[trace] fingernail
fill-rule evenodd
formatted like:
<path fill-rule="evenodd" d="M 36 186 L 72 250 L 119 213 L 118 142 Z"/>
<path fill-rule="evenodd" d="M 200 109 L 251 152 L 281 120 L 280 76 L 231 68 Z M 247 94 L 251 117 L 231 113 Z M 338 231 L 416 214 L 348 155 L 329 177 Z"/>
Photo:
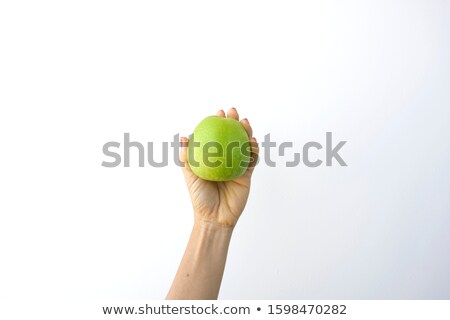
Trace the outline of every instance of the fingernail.
<path fill-rule="evenodd" d="M 187 141 L 188 143 L 187 139 L 183 138 L 181 138 L 180 141 L 180 146 L 182 147 L 186 147 L 187 145 Z"/>

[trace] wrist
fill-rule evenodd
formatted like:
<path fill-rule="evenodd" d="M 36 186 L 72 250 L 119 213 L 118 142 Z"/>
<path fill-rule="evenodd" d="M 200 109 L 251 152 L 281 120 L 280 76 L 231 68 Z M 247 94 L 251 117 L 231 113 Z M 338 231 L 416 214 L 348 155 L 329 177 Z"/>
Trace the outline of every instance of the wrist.
<path fill-rule="evenodd" d="M 194 225 L 194 229 L 206 234 L 213 234 L 230 235 L 230 237 L 233 231 L 234 227 L 234 226 L 222 224 L 215 221 L 208 220 L 204 219 L 195 218 Z"/>

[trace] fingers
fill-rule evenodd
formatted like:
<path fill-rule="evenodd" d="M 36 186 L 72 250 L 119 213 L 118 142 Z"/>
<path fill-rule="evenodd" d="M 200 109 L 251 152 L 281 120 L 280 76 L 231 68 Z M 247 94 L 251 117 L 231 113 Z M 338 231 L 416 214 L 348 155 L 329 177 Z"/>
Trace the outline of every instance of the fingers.
<path fill-rule="evenodd" d="M 253 131 L 251 126 L 247 118 L 243 118 L 240 122 L 246 131 L 250 141 L 251 149 L 250 147 L 251 158 L 246 174 L 246 175 L 251 176 L 258 161 L 259 155 L 259 146 L 256 140 L 253 136 Z M 228 116 L 226 117 L 232 118 L 239 121 L 239 115 L 235 107 L 228 110 L 227 115 L 223 110 L 219 110 L 215 115 L 222 117 Z M 182 150 L 181 154 L 185 153 L 184 157 L 187 158 L 187 147 L 185 151 Z M 184 138 L 180 138 L 183 139 L 188 139 Z M 189 167 L 188 165 L 185 167 Z"/>
<path fill-rule="evenodd" d="M 253 134 L 252 129 L 249 122 L 247 118 L 244 119 L 239 122 L 243 125 L 247 133 L 249 138 L 251 138 Z M 230 118 L 232 118 L 239 121 L 239 115 L 236 109 L 234 107 L 230 109 L 229 108 L 227 116 Z"/>
<path fill-rule="evenodd" d="M 239 115 L 236 109 L 234 107 L 230 109 L 229 108 L 227 115 L 230 118 L 232 118 L 239 121 Z"/>
<path fill-rule="evenodd" d="M 259 153 L 259 146 L 256 140 L 257 139 L 253 137 L 250 139 L 251 149 L 251 160 L 248 167 L 247 172 L 251 175 L 253 172 L 256 165 L 258 161 Z"/>
<path fill-rule="evenodd" d="M 240 122 L 246 131 L 248 135 L 249 138 L 251 138 L 253 134 L 252 129 L 249 122 L 247 118 L 244 118 L 244 119 L 240 121 Z"/>

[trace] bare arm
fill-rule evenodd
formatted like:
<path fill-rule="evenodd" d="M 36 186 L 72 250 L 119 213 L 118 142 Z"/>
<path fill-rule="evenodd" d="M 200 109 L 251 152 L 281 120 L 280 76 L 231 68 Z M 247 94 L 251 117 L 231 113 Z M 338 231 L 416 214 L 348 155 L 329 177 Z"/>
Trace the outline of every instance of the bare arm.
<path fill-rule="evenodd" d="M 178 270 L 171 288 L 166 299 L 217 299 L 224 271 L 227 254 L 233 228 L 206 222 L 196 222 L 194 226 L 186 249 Z"/>

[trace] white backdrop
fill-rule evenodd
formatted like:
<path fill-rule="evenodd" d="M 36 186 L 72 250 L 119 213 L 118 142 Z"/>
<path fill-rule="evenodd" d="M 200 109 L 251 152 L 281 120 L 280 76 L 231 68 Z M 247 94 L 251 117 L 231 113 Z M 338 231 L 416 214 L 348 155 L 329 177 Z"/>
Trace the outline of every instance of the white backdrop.
<path fill-rule="evenodd" d="M 275 169 L 261 163 L 255 171 L 249 202 L 232 238 L 220 299 L 376 299 L 450 298 L 450 143 L 450 3 L 446 1 L 176 1 L 87 1 L 1 2 L 0 7 L 0 165 L 0 299 L 24 297 L 110 299 L 157 299 L 165 297 L 181 258 L 193 223 L 191 203 L 179 168 L 172 163 L 167 168 L 134 167 L 103 168 L 102 145 L 109 141 L 123 142 L 123 134 L 128 131 L 134 141 L 171 141 L 174 134 L 189 135 L 200 120 L 221 108 L 236 106 L 243 117 L 248 117 L 260 142 L 268 132 L 276 142 L 292 141 L 299 152 L 303 144 L 312 140 L 324 143 L 326 131 L 333 132 L 333 139 L 348 141 L 340 153 L 349 166 L 286 168 L 281 160 Z"/>

